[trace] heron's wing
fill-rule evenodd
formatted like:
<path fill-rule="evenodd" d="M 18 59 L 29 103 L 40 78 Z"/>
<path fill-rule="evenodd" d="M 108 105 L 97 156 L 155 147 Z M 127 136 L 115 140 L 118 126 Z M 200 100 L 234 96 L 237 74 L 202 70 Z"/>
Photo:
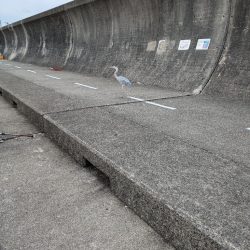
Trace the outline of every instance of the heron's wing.
<path fill-rule="evenodd" d="M 125 77 L 121 76 L 118 76 L 117 80 L 122 84 L 128 85 L 132 85 L 131 84 L 130 80 Z"/>

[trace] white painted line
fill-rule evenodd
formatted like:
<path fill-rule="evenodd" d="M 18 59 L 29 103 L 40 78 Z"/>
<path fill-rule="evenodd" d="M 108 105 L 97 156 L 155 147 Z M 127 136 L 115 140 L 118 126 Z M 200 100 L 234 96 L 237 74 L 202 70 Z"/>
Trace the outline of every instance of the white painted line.
<path fill-rule="evenodd" d="M 159 104 L 154 102 L 146 101 L 147 104 L 149 104 L 163 108 L 172 110 L 176 110 L 176 108 L 163 105 Z"/>
<path fill-rule="evenodd" d="M 250 131 L 250 128 L 246 128 L 246 129 Z"/>
<path fill-rule="evenodd" d="M 176 108 L 163 105 L 153 102 L 149 101 L 145 101 L 144 99 L 134 97 L 128 96 L 128 98 L 134 100 L 147 103 L 148 104 L 156 106 L 163 108 L 172 110 L 176 110 Z"/>
<path fill-rule="evenodd" d="M 36 74 L 36 72 L 32 70 L 26 70 L 29 72 Z"/>
<path fill-rule="evenodd" d="M 52 76 L 50 75 L 45 75 L 48 77 L 59 80 L 62 78 Z"/>
<path fill-rule="evenodd" d="M 135 100 L 143 102 L 146 100 L 134 97 L 128 96 L 129 99 Z"/>
<path fill-rule="evenodd" d="M 90 86 L 78 83 L 73 83 L 76 85 L 77 85 L 88 88 L 96 90 L 99 89 L 91 86 Z"/>
<path fill-rule="evenodd" d="M 18 66 L 17 66 L 14 67 L 20 69 L 22 68 Z"/>

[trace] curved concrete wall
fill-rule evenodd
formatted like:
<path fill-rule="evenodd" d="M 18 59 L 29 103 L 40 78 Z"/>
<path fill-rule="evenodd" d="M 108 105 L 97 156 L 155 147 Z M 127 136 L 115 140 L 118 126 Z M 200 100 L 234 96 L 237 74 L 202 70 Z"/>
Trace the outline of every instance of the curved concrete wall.
<path fill-rule="evenodd" d="M 237 60 L 241 60 L 242 64 L 237 66 L 242 69 L 244 61 L 247 57 L 244 52 L 248 45 L 246 39 L 249 35 L 249 29 L 244 32 L 243 27 L 249 28 L 249 13 L 248 0 L 152 0 L 104 0 L 86 1 L 77 1 L 36 16 L 15 24 L 9 28 L 4 28 L 0 37 L 0 48 L 9 59 L 46 66 L 59 65 L 68 70 L 100 76 L 108 76 L 108 66 L 117 65 L 122 73 L 134 81 L 138 81 L 148 85 L 157 85 L 172 89 L 184 91 L 192 91 L 201 86 L 206 87 L 208 93 L 218 92 L 218 88 L 224 94 L 223 88 L 227 88 L 227 80 L 231 75 L 228 65 L 232 64 L 233 56 L 237 50 L 235 44 L 239 38 L 241 42 L 238 46 L 241 53 L 237 55 Z M 236 87 L 232 83 L 232 89 L 226 93 L 233 94 L 234 88 L 240 88 L 238 96 L 249 96 L 249 92 L 243 95 L 249 87 L 239 83 L 242 76 L 240 69 Z M 196 50 L 197 40 L 203 38 L 211 38 L 211 43 L 208 50 Z M 179 41 L 185 39 L 191 39 L 192 43 L 190 49 L 186 51 L 178 51 Z M 233 27 L 244 6 L 245 19 L 239 16 L 238 29 Z M 244 74 L 249 74 L 249 63 L 246 59 L 246 69 Z M 225 52 L 224 50 L 226 39 L 227 43 Z M 216 68 L 220 59 L 219 69 Z M 246 21 L 243 26 L 243 19 Z M 208 82 L 212 77 L 213 81 Z M 234 35 L 237 34 L 236 41 Z"/>
<path fill-rule="evenodd" d="M 210 81 L 205 90 L 205 94 L 206 93 L 214 95 L 231 96 L 250 101 L 250 2 L 247 0 L 233 0 L 231 10 L 231 17 L 228 34 L 224 50 L 218 66 Z"/>

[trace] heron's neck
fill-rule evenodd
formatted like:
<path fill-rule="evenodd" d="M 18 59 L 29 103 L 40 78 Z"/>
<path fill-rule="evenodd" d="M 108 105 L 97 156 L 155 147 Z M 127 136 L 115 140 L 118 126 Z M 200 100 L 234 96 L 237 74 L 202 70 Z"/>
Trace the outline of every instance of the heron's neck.
<path fill-rule="evenodd" d="M 115 77 L 117 78 L 118 76 L 117 77 L 118 69 L 115 69 L 114 76 Z"/>

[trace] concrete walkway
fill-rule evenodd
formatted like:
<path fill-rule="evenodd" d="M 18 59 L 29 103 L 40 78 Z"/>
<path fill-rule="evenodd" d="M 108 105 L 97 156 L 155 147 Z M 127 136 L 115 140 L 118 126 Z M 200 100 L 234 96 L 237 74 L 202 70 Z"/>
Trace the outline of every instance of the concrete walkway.
<path fill-rule="evenodd" d="M 15 104 L 24 113 L 43 131 L 82 164 L 87 160 L 104 173 L 110 180 L 111 188 L 115 194 L 162 235 L 179 249 L 250 249 L 250 219 L 249 211 L 250 183 L 249 179 L 250 151 L 250 104 L 221 98 L 214 98 L 207 96 L 191 96 L 187 93 L 169 91 L 156 87 L 151 88 L 139 85 L 125 91 L 116 83 L 109 79 L 84 76 L 67 72 L 56 72 L 41 67 L 13 62 L 5 62 L 0 65 L 1 73 L 0 86 L 3 96 Z"/>
<path fill-rule="evenodd" d="M 0 144 L 0 250 L 37 249 L 101 249 L 139 249 L 150 249 L 154 250 L 173 249 L 145 223 L 128 208 L 111 194 L 107 179 L 95 169 L 90 167 L 84 168 L 75 163 L 69 156 L 54 145 L 14 108 L 0 97 L 0 132 L 16 134 L 34 134 L 34 138 L 22 138 L 10 140 Z"/>

